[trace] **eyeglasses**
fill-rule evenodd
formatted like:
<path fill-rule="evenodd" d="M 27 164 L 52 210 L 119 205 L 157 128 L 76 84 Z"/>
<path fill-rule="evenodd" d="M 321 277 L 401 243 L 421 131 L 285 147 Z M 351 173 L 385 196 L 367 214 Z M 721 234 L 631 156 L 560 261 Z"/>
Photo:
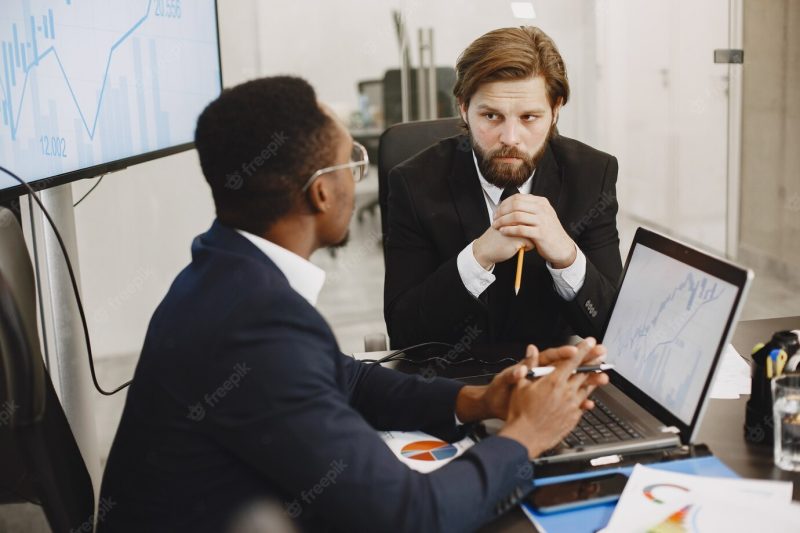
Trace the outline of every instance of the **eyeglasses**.
<path fill-rule="evenodd" d="M 301 190 L 306 192 L 313 182 L 323 174 L 349 168 L 352 169 L 352 176 L 355 183 L 359 182 L 367 176 L 369 167 L 369 158 L 365 147 L 359 143 L 354 141 L 352 152 L 350 158 L 351 162 L 343 164 L 327 167 L 316 171 L 308 180 Z"/>

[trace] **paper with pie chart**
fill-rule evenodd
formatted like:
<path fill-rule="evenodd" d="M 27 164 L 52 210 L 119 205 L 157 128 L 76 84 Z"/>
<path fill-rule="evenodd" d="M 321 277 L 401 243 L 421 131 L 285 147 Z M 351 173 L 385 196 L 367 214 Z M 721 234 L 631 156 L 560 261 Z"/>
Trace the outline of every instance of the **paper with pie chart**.
<path fill-rule="evenodd" d="M 637 465 L 632 472 L 608 525 L 602 533 L 629 533 L 647 531 L 657 533 L 713 533 L 719 531 L 752 531 L 753 522 L 764 525 L 764 505 L 774 510 L 774 528 L 768 531 L 797 531 L 782 528 L 781 523 L 792 523 L 786 516 L 800 517 L 800 506 L 791 506 L 792 482 L 707 477 L 666 471 Z"/>
<path fill-rule="evenodd" d="M 454 443 L 448 443 L 422 432 L 385 431 L 380 433 L 382 438 L 397 457 L 402 462 L 414 470 L 425 473 L 438 469 L 462 454 L 475 443 L 470 437 Z"/>

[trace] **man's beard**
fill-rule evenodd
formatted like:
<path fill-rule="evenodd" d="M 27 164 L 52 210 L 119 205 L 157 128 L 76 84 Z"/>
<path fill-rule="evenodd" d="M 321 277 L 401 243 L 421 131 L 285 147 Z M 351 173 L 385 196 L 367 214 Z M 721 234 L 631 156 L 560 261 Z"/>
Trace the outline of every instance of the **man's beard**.
<path fill-rule="evenodd" d="M 348 220 L 348 228 L 345 234 L 339 241 L 334 243 L 327 246 L 328 249 L 335 250 L 345 247 L 349 243 L 350 237 L 350 231 L 349 226 L 352 221 L 353 213 L 355 213 L 355 197 L 353 200 L 350 210 L 350 216 Z"/>
<path fill-rule="evenodd" d="M 349 229 L 348 229 L 343 238 L 339 241 L 335 243 L 328 246 L 329 249 L 333 249 L 334 250 L 342 248 L 346 246 L 349 242 L 350 237 L 350 233 Z"/>
<path fill-rule="evenodd" d="M 539 150 L 531 156 L 511 146 L 504 146 L 489 152 L 484 151 L 478 144 L 470 131 L 470 139 L 482 176 L 490 183 L 500 188 L 511 186 L 518 188 L 530 178 L 534 170 L 542 158 L 553 133 L 552 126 L 546 138 Z M 518 158 L 521 162 L 520 164 L 500 162 L 498 158 L 510 158 L 508 157 Z"/>

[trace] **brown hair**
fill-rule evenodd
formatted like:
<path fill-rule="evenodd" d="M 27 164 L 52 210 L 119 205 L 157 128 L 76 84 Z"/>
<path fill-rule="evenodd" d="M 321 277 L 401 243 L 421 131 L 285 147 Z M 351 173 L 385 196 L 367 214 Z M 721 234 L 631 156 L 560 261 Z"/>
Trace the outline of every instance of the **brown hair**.
<path fill-rule="evenodd" d="M 553 40 L 539 28 L 532 26 L 522 26 L 493 30 L 483 35 L 471 43 L 459 56 L 456 66 L 457 79 L 453 91 L 458 103 L 467 106 L 471 98 L 482 84 L 496 81 L 525 79 L 536 76 L 543 76 L 550 106 L 554 108 L 557 103 L 566 104 L 568 100 L 570 91 L 564 62 Z"/>

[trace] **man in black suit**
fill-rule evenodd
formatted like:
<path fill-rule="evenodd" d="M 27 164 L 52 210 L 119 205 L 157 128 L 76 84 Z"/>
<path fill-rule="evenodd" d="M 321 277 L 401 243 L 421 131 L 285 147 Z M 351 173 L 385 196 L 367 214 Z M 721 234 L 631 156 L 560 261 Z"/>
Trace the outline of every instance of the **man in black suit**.
<path fill-rule="evenodd" d="M 354 205 L 354 184 L 367 170 L 363 149 L 317 100 L 312 88 L 300 78 L 278 77 L 252 81 L 226 91 L 200 115 L 196 132 L 196 144 L 204 174 L 212 189 L 218 217 L 209 231 L 194 240 L 191 263 L 179 274 L 153 316 L 107 465 L 100 494 L 109 507 L 97 529 L 101 532 L 228 532 L 252 510 L 277 501 L 299 528 L 310 531 L 470 531 L 513 506 L 531 488 L 529 459 L 558 443 L 592 404 L 587 398 L 595 386 L 607 383 L 606 375 L 571 374 L 574 367 L 602 356 L 605 349 L 590 340 L 579 346 L 537 352 L 532 346 L 527 360 L 502 372 L 488 386 L 468 386 L 442 378 L 424 379 L 356 361 L 340 352 L 332 331 L 314 306 L 325 273 L 307 260 L 316 249 L 344 242 Z M 396 458 L 375 430 L 423 430 L 443 438 L 461 438 L 466 424 L 492 417 L 506 420 L 498 435 L 481 441 L 457 459 L 427 476 L 411 470 Z M 524 378 L 527 369 L 539 363 L 556 365 L 555 373 L 532 382 Z"/>
<path fill-rule="evenodd" d="M 536 27 L 497 29 L 477 39 L 459 57 L 454 91 L 467 134 L 442 141 L 396 167 L 389 175 L 388 224 L 384 311 L 392 346 L 403 347 L 426 341 L 459 342 L 468 327 L 481 333 L 471 342 L 514 345 L 520 354 L 528 342 L 550 347 L 561 343 L 571 334 L 600 335 L 622 271 L 616 222 L 617 159 L 579 142 L 559 135 L 556 128 L 559 112 L 568 99 L 569 87 L 563 62 L 552 40 Z M 516 256 L 520 247 L 525 248 L 521 290 L 515 295 Z"/>

